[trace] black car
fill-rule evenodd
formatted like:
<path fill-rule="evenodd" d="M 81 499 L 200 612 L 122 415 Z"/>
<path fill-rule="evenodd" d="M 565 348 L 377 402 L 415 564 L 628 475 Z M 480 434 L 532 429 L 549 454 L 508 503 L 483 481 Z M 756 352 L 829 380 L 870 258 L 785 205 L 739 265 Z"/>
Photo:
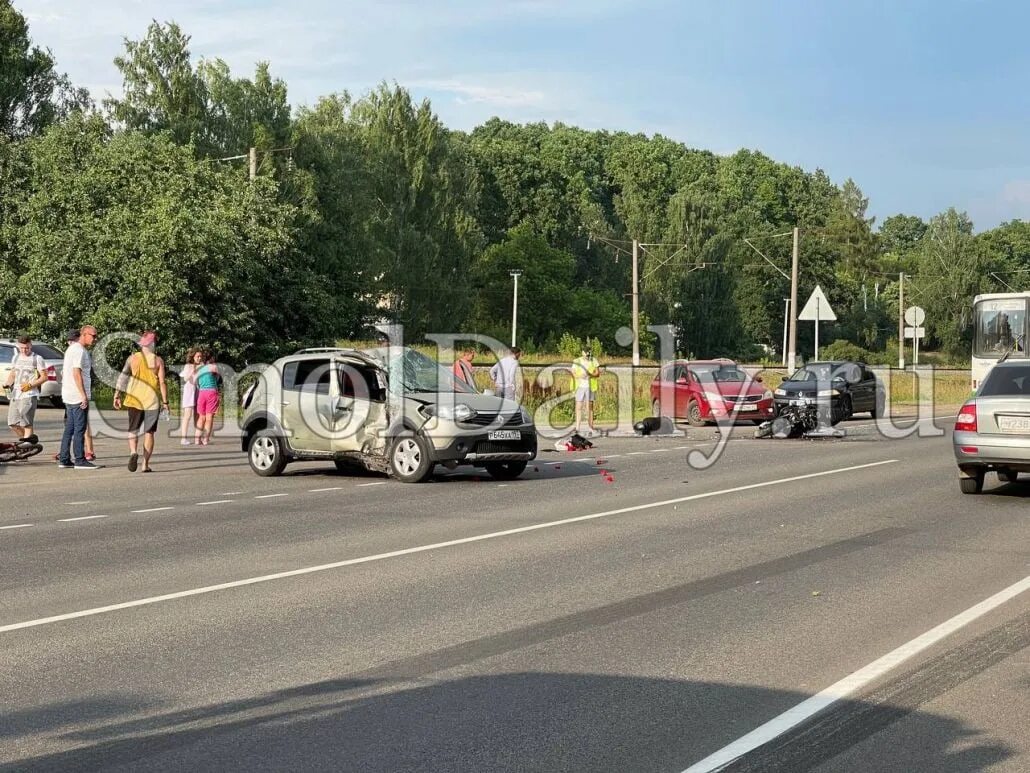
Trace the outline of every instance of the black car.
<path fill-rule="evenodd" d="M 884 392 L 875 374 L 863 363 L 848 361 L 825 361 L 809 363 L 796 371 L 773 392 L 778 414 L 786 406 L 799 401 L 815 401 L 823 410 L 828 410 L 831 423 L 835 424 L 850 417 L 855 413 L 869 412 L 873 419 L 883 414 L 885 402 Z"/>

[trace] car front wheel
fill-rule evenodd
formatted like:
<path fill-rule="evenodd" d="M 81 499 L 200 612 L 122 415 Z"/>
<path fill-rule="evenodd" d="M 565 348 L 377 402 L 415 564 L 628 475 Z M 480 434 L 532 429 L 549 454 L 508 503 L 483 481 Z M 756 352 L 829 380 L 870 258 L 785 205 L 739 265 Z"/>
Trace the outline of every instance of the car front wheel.
<path fill-rule="evenodd" d="M 688 422 L 691 426 L 698 427 L 704 426 L 705 422 L 702 415 L 701 404 L 695 399 L 691 399 L 687 406 L 687 418 Z"/>
<path fill-rule="evenodd" d="M 430 457 L 428 442 L 419 435 L 407 434 L 394 440 L 390 450 L 389 457 L 391 473 L 400 481 L 410 483 L 422 482 L 428 478 L 434 465 Z"/>
<path fill-rule="evenodd" d="M 274 430 L 264 429 L 256 433 L 251 440 L 248 449 L 248 459 L 251 469 L 258 475 L 264 477 L 277 476 L 281 474 L 287 462 L 281 437 Z"/>

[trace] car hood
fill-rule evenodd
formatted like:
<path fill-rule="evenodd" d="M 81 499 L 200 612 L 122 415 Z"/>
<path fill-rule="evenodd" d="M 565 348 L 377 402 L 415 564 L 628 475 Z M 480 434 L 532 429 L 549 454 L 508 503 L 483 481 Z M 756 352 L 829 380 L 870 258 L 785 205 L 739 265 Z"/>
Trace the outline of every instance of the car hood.
<path fill-rule="evenodd" d="M 785 381 L 780 384 L 778 388 L 788 393 L 794 394 L 803 393 L 810 393 L 814 395 L 817 391 L 828 389 L 836 389 L 840 391 L 846 391 L 847 387 L 843 384 L 831 385 L 815 381 Z"/>
<path fill-rule="evenodd" d="M 452 393 L 410 392 L 407 396 L 420 402 L 435 404 L 443 403 L 466 404 L 479 413 L 487 414 L 492 413 L 514 414 L 519 411 L 520 405 L 515 401 L 505 399 L 501 397 L 476 393 Z"/>

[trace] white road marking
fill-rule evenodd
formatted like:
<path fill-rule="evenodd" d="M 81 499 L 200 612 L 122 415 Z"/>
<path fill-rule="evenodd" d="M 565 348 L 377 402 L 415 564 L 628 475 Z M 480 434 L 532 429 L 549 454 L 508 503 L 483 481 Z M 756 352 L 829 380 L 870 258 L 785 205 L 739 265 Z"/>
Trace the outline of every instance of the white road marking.
<path fill-rule="evenodd" d="M 329 487 L 325 488 L 321 488 L 309 490 L 310 493 L 315 493 L 333 491 L 341 490 L 343 487 Z"/>
<path fill-rule="evenodd" d="M 636 452 L 629 452 L 628 456 L 629 455 L 643 455 L 649 452 L 638 451 Z"/>
<path fill-rule="evenodd" d="M 274 493 L 272 494 L 258 495 L 254 497 L 255 499 L 272 498 L 288 496 L 288 493 Z"/>
<path fill-rule="evenodd" d="M 605 458 L 609 459 L 613 458 L 617 458 L 622 455 L 620 454 L 609 454 L 611 455 L 607 455 Z"/>
<path fill-rule="evenodd" d="M 888 672 L 1013 598 L 1030 589 L 1030 575 L 933 628 L 842 679 L 716 752 L 688 768 L 684 773 L 706 773 L 716 771 L 745 754 L 772 740 L 802 723 L 812 716 L 870 684 Z"/>
<path fill-rule="evenodd" d="M 19 524 L 4 526 L 0 527 L 0 530 L 4 530 L 24 528 L 30 527 L 34 525 L 30 523 L 23 524 Z"/>
<path fill-rule="evenodd" d="M 134 510 L 130 512 L 134 513 L 148 513 L 152 512 L 165 511 L 175 509 L 169 505 L 164 507 L 160 507 L 144 509 Z"/>
<path fill-rule="evenodd" d="M 668 449 L 654 449 L 649 452 L 651 453 L 657 453 L 664 452 Z"/>
<path fill-rule="evenodd" d="M 233 492 L 222 492 L 221 496 L 230 496 L 242 494 L 244 492 L 235 491 Z"/>
<path fill-rule="evenodd" d="M 83 521 L 87 520 L 107 518 L 107 515 L 89 515 L 91 516 L 72 517 L 74 518 L 57 519 L 61 522 L 68 522 Z"/>
<path fill-rule="evenodd" d="M 498 484 L 497 487 L 506 487 L 510 484 Z"/>
<path fill-rule="evenodd" d="M 92 501 L 74 501 L 72 502 L 66 502 L 63 504 L 70 505 L 83 505 L 88 504 Z"/>
<path fill-rule="evenodd" d="M 323 572 L 335 569 L 380 561 L 494 539 L 629 513 L 650 510 L 670 505 L 823 477 L 897 463 L 897 458 L 766 481 L 660 501 L 498 531 L 360 557 L 201 587 L 42 618 L 0 626 L 0 633 L 51 624 L 68 620 L 83 618 L 120 610 L 139 607 L 231 589 Z"/>
<path fill-rule="evenodd" d="M 198 506 L 203 505 L 212 505 L 226 503 L 230 503 L 234 501 L 230 499 L 224 499 L 222 500 L 216 500 L 200 502 L 196 503 Z"/>
<path fill-rule="evenodd" d="M 382 485 L 386 485 L 386 481 L 380 481 L 378 482 L 373 482 L 362 484 L 358 484 L 359 487 L 375 486 Z"/>

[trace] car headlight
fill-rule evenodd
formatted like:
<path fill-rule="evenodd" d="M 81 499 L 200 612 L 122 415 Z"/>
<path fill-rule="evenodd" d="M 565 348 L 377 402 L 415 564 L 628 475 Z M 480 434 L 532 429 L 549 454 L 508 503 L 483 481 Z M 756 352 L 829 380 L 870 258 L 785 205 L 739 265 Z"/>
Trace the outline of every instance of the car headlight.
<path fill-rule="evenodd" d="M 777 396 L 786 396 L 787 392 L 785 389 L 781 388 L 777 388 L 774 393 Z"/>
<path fill-rule="evenodd" d="M 432 417 L 436 417 L 443 420 L 460 421 L 466 421 L 470 420 L 476 416 L 476 411 L 466 404 L 462 403 L 452 405 L 448 404 L 442 405 L 427 405 L 422 407 L 422 412 L 426 415 Z"/>
<path fill-rule="evenodd" d="M 705 393 L 705 396 L 710 405 L 718 404 L 722 403 L 726 401 L 726 397 L 719 393 Z"/>
<path fill-rule="evenodd" d="M 532 418 L 528 410 L 524 407 L 520 407 L 520 417 L 523 424 L 532 424 Z"/>
<path fill-rule="evenodd" d="M 765 390 L 764 394 L 763 392 L 762 400 L 769 400 L 773 399 L 773 392 L 769 390 Z"/>
<path fill-rule="evenodd" d="M 826 390 L 820 390 L 816 393 L 818 397 L 834 397 L 840 395 L 840 391 L 835 389 L 830 389 Z"/>

